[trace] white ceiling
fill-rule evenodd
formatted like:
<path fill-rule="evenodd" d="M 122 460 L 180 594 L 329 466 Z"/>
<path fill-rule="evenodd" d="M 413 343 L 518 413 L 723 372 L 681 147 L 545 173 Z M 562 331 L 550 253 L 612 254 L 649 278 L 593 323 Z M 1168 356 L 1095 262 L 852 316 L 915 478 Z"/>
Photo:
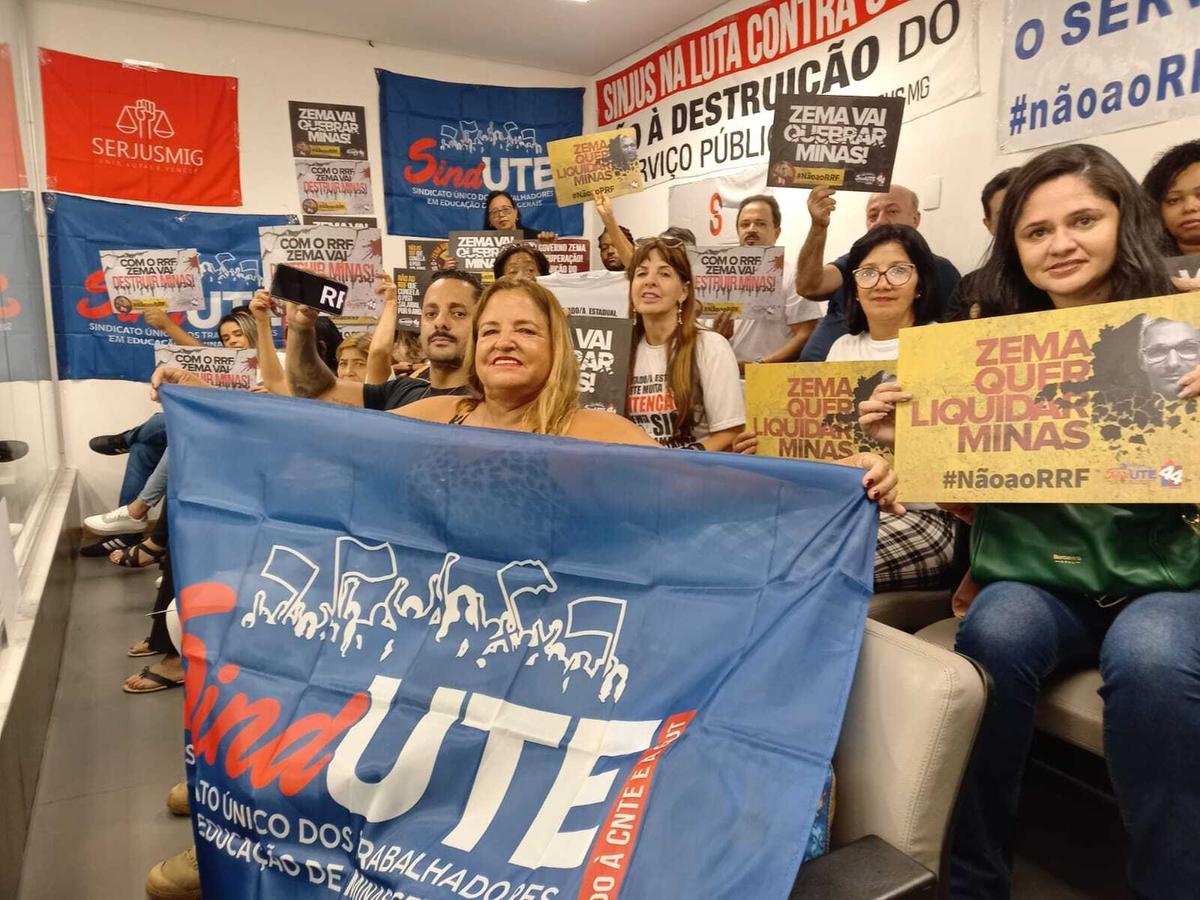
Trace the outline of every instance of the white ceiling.
<path fill-rule="evenodd" d="M 316 32 L 590 76 L 722 4 L 722 0 L 443 0 L 211 0 L 135 0 L 143 5 Z"/>

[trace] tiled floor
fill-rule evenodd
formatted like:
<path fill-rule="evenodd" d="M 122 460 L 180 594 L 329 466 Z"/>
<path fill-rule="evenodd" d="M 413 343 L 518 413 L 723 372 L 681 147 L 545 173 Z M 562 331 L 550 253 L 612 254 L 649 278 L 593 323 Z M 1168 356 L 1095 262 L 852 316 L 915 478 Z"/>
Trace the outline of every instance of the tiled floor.
<path fill-rule="evenodd" d="M 146 872 L 154 863 L 185 848 L 192 841 L 189 821 L 171 816 L 163 805 L 168 788 L 183 778 L 181 709 L 182 691 L 174 690 L 139 697 L 121 692 L 121 681 L 149 660 L 128 660 L 124 649 L 149 631 L 145 616 L 153 603 L 156 569 L 140 572 L 118 570 L 102 560 L 81 560 L 61 672 L 26 854 L 19 900 L 140 900 Z M 1131 896 L 1122 884 L 1123 840 L 1116 808 L 1035 767 L 1028 777 L 1023 797 L 1014 900 L 1123 900 Z"/>
<path fill-rule="evenodd" d="M 191 841 L 190 823 L 172 816 L 163 805 L 169 788 L 184 777 L 182 750 L 182 690 L 172 690 L 144 696 L 127 695 L 119 689 L 124 678 L 155 659 L 128 659 L 124 650 L 150 630 L 145 616 L 153 605 L 156 568 L 140 572 L 117 569 L 105 561 L 80 559 L 60 678 L 50 726 L 24 864 L 19 900 L 139 900 L 148 869 L 156 862 L 187 847 Z"/>

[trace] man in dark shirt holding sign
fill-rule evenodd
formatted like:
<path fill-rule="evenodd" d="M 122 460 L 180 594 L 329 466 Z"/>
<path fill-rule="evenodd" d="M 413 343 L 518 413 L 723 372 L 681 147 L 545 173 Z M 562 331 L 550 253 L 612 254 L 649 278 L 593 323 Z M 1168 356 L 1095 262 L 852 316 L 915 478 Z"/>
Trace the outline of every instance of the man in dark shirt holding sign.
<path fill-rule="evenodd" d="M 430 364 L 429 381 L 405 376 L 377 386 L 338 379 L 317 355 L 313 329 L 317 311 L 299 306 L 290 319 L 286 354 L 288 380 L 294 395 L 379 410 L 393 409 L 426 397 L 467 394 L 467 372 L 463 363 L 472 340 L 471 317 L 483 288 L 478 275 L 458 270 L 435 272 L 422 300 L 419 342 Z M 390 279 L 385 279 L 387 291 L 396 291 Z"/>

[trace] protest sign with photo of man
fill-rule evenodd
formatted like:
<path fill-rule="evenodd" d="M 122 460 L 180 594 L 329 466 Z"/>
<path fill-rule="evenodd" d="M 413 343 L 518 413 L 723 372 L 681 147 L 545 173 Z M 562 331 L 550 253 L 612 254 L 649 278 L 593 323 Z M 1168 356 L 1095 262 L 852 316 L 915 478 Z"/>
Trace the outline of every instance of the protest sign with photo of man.
<path fill-rule="evenodd" d="M 638 146 L 634 129 L 626 128 L 558 140 L 549 143 L 548 149 L 558 206 L 564 207 L 582 203 L 600 196 L 614 197 L 642 191 L 642 179 L 638 161 Z"/>
<path fill-rule="evenodd" d="M 1200 470 L 1195 451 L 1200 435 L 1200 400 L 1179 398 L 1180 379 L 1200 364 L 1200 293 L 1170 296 L 900 330 L 899 383 L 914 399 L 897 410 L 897 460 L 907 500 L 961 502 L 1047 502 L 1194 503 L 1200 501 Z"/>

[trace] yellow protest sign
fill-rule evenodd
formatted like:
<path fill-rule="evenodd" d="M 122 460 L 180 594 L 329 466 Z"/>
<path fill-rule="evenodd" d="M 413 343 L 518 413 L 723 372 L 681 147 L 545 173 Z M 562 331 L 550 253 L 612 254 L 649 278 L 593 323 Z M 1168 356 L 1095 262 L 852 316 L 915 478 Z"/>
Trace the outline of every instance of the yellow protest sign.
<path fill-rule="evenodd" d="M 914 400 L 897 408 L 896 456 L 903 498 L 910 501 L 1200 503 L 1200 401 L 1178 399 L 1177 379 L 1200 364 L 1200 294 L 1189 294 L 906 329 L 900 330 L 899 382 Z"/>
<path fill-rule="evenodd" d="M 863 450 L 879 452 L 882 448 L 864 434 L 858 426 L 858 402 L 869 398 L 876 385 L 892 376 L 895 370 L 894 362 L 868 361 L 864 362 L 772 364 L 748 365 L 746 369 L 747 428 L 759 432 L 758 455 L 832 462 Z"/>
<path fill-rule="evenodd" d="M 602 195 L 613 197 L 642 191 L 642 178 L 638 158 L 636 133 L 632 128 L 626 128 L 552 141 L 547 145 L 558 206 L 564 207 L 581 203 Z"/>

